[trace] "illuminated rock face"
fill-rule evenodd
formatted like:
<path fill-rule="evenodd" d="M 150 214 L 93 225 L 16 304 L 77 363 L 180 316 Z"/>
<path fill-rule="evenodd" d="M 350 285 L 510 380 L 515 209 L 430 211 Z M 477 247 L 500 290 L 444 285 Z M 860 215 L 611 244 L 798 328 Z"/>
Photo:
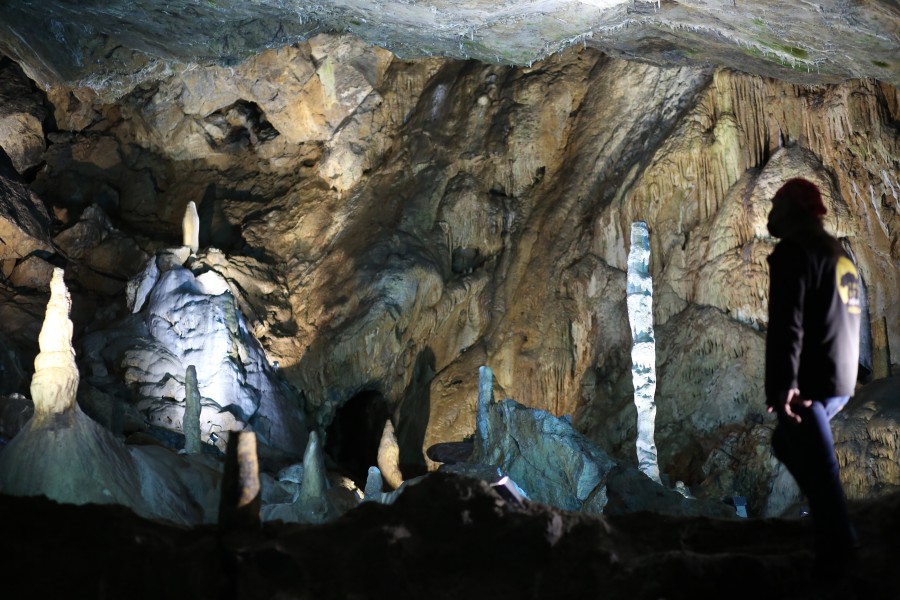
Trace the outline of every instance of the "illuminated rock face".
<path fill-rule="evenodd" d="M 215 443 L 224 447 L 229 431 L 253 428 L 261 442 L 300 456 L 306 441 L 306 428 L 299 394 L 279 378 L 248 326 L 224 278 L 210 270 L 196 277 L 192 271 L 171 260 L 171 253 L 164 252 L 150 261 L 164 265 L 155 279 L 146 275 L 154 270 L 149 264 L 139 279 L 138 290 L 151 282 L 151 289 L 139 314 L 120 323 L 119 327 L 91 334 L 84 345 L 91 350 L 96 370 L 107 368 L 122 369 L 125 382 L 135 396 L 134 406 L 144 414 L 150 424 L 180 432 L 184 417 L 186 392 L 185 373 L 188 364 L 195 368 L 197 390 L 200 395 L 200 434 L 202 443 Z M 118 350 L 102 359 L 103 349 L 110 339 Z"/>

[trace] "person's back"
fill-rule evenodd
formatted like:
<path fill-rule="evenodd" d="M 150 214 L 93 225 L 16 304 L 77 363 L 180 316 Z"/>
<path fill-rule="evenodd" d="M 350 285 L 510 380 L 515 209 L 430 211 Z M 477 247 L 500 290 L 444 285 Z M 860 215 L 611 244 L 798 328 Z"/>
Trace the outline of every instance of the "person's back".
<path fill-rule="evenodd" d="M 770 357 L 774 362 L 767 365 L 767 390 L 798 388 L 802 397 L 817 399 L 835 396 L 852 396 L 856 385 L 859 355 L 860 299 L 860 282 L 856 268 L 838 241 L 822 228 L 809 226 L 795 229 L 783 238 L 769 258 L 772 276 L 772 292 L 776 298 L 770 298 L 770 311 L 774 312 L 770 319 L 769 330 Z M 793 363 L 776 360 L 792 350 L 777 345 L 791 344 L 790 331 L 798 323 L 791 323 L 798 309 L 801 316 L 802 341 L 795 372 Z M 800 286 L 801 294 L 793 294 L 793 301 L 778 291 L 793 290 Z M 776 316 L 783 313 L 783 325 Z M 797 300 L 802 300 L 802 306 L 795 306 Z"/>
<path fill-rule="evenodd" d="M 783 184 L 773 199 L 768 224 L 770 233 L 781 240 L 769 257 L 770 273 L 769 316 L 766 349 L 766 400 L 769 412 L 774 412 L 779 419 L 772 440 L 774 454 L 789 470 L 808 499 L 816 531 L 816 577 L 832 578 L 846 570 L 853 557 L 856 535 L 851 524 L 835 455 L 829 420 L 845 406 L 855 389 L 859 352 L 860 286 L 857 270 L 838 242 L 824 230 L 822 218 L 827 212 L 817 187 L 804 179 L 793 179 Z"/>

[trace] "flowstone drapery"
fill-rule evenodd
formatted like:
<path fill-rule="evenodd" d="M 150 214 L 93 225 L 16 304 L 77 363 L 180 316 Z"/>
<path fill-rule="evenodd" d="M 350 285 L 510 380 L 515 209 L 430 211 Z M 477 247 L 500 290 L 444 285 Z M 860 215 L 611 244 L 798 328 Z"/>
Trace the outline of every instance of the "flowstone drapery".
<path fill-rule="evenodd" d="M 636 448 L 639 469 L 652 479 L 660 483 L 657 453 L 654 438 L 656 406 L 654 397 L 656 386 L 655 357 L 655 344 L 652 307 L 652 281 L 649 271 L 650 248 L 647 223 L 639 221 L 631 225 L 631 247 L 628 258 L 626 291 L 629 320 L 633 342 L 632 351 L 632 374 L 634 390 L 634 400 L 637 411 L 637 433 Z"/>

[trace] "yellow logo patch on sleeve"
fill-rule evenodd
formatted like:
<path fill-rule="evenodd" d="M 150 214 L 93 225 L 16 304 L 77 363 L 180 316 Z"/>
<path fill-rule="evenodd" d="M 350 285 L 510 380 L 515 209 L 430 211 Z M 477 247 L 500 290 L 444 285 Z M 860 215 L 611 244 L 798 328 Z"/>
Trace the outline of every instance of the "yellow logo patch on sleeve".
<path fill-rule="evenodd" d="M 857 270 L 855 266 L 851 260 L 845 256 L 841 256 L 838 260 L 836 270 L 837 288 L 842 301 L 850 314 L 861 314 L 861 309 L 860 297 L 861 298 L 860 282 Z"/>

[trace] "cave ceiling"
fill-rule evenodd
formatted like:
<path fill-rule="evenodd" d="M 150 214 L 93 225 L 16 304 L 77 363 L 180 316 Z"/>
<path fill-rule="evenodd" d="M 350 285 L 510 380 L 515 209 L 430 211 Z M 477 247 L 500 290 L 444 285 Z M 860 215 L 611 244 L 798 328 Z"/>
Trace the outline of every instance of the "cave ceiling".
<path fill-rule="evenodd" d="M 632 0 L 329 0 L 314 2 L 291 0 L 208 0 L 200 1 L 170 0 L 4 0 L 1 4 L 0 51 L 18 61 L 44 88 L 59 83 L 87 85 L 112 96 L 124 93 L 141 80 L 204 64 L 234 64 L 263 49 L 299 42 L 321 32 L 350 32 L 401 57 L 446 56 L 523 66 L 576 43 L 591 46 L 615 56 L 670 66 L 722 66 L 799 83 L 829 83 L 852 78 L 870 77 L 900 85 L 900 4 L 895 0 L 797 2 L 696 0 L 651 2 Z"/>

